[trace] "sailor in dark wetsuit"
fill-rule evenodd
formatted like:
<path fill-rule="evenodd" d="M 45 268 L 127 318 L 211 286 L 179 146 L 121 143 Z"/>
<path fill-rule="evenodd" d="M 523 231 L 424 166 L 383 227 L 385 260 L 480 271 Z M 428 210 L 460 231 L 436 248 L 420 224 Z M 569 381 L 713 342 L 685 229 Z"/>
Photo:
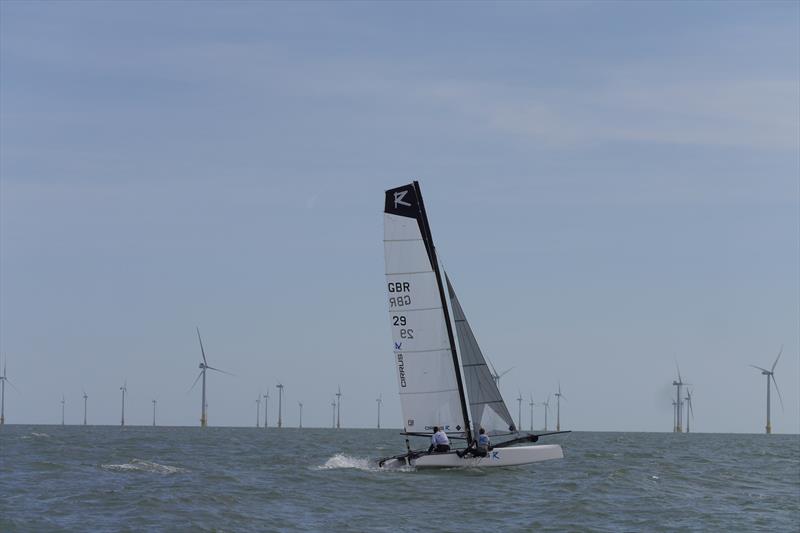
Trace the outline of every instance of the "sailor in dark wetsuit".
<path fill-rule="evenodd" d="M 428 453 L 434 452 L 439 453 L 449 452 L 450 450 L 449 440 L 443 429 L 441 429 L 437 426 L 434 426 L 433 430 L 434 432 L 431 439 L 431 444 L 428 450 Z"/>

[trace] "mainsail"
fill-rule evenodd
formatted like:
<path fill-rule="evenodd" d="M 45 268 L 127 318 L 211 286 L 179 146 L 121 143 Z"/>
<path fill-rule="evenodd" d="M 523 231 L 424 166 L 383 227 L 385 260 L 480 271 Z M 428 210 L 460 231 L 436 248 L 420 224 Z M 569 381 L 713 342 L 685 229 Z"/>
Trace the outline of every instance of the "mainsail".
<path fill-rule="evenodd" d="M 442 427 L 450 433 L 461 434 L 471 440 L 469 415 L 441 273 L 432 240 L 418 183 L 413 183 L 386 191 L 384 225 L 384 244 L 389 317 L 392 331 L 395 363 L 406 433 L 430 433 L 434 426 Z"/>
<path fill-rule="evenodd" d="M 517 431 L 512 418 L 486 362 L 450 281 L 449 276 L 445 274 L 460 351 L 462 365 L 472 420 L 475 432 L 482 426 L 489 435 L 500 435 L 512 433 Z"/>

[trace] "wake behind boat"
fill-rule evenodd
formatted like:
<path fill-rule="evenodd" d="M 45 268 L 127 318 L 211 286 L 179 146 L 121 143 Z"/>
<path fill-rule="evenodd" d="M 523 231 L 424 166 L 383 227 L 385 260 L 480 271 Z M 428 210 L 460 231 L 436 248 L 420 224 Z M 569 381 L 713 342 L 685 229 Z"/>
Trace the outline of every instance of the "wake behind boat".
<path fill-rule="evenodd" d="M 486 467 L 518 465 L 564 457 L 559 445 L 515 446 L 522 443 L 537 442 L 540 435 L 520 433 L 516 427 L 470 327 L 450 280 L 439 264 L 418 182 L 385 191 L 384 244 L 389 313 L 407 449 L 405 453 L 379 460 L 379 465 L 387 467 L 407 465 L 419 467 Z M 475 456 L 462 449 L 439 453 L 411 449 L 408 436 L 431 437 L 435 427 L 443 428 L 450 438 L 468 444 L 474 443 L 479 429 L 483 428 L 492 439 L 510 438 L 491 447 L 484 456 Z"/>

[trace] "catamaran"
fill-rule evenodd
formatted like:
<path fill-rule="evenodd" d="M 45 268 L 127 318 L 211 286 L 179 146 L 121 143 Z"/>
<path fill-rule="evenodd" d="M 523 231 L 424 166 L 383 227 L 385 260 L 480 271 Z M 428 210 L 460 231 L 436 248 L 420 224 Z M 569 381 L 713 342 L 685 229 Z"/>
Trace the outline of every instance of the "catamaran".
<path fill-rule="evenodd" d="M 381 467 L 413 466 L 418 468 L 485 467 L 513 466 L 564 457 L 560 445 L 519 445 L 535 442 L 542 436 L 566 432 L 523 433 L 516 427 L 472 331 L 450 280 L 439 264 L 418 181 L 386 191 L 384 215 L 384 245 L 389 318 L 393 337 L 393 350 L 402 408 L 406 453 L 378 460 Z M 483 457 L 457 450 L 440 453 L 411 449 L 409 437 L 431 437 L 434 427 L 443 428 L 451 440 L 464 441 L 465 448 L 474 441 L 479 429 L 483 428 L 492 439 L 508 439 L 493 445 Z"/>

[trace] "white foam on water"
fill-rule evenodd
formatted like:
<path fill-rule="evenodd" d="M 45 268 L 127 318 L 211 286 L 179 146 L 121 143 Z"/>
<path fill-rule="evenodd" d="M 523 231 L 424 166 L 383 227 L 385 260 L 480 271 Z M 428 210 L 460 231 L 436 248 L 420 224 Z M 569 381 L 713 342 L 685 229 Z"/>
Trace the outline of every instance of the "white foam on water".
<path fill-rule="evenodd" d="M 339 453 L 328 459 L 324 464 L 317 467 L 320 470 L 345 469 L 355 469 L 364 471 L 377 472 L 390 470 L 397 471 L 412 471 L 414 467 L 409 467 L 405 465 L 394 468 L 382 468 L 378 466 L 376 461 L 371 459 L 354 457 Z"/>
<path fill-rule="evenodd" d="M 172 474 L 186 472 L 189 470 L 178 467 L 163 465 L 156 463 L 137 459 L 133 459 L 130 463 L 120 464 L 111 464 L 101 465 L 101 468 L 111 471 L 120 472 L 143 472 L 163 474 Z"/>
<path fill-rule="evenodd" d="M 364 458 L 358 458 L 349 456 L 342 454 L 336 454 L 325 462 L 325 464 L 318 466 L 318 469 L 355 469 L 371 471 L 378 470 L 377 466 L 368 459 Z"/>
<path fill-rule="evenodd" d="M 49 438 L 50 436 L 49 434 L 43 433 L 32 432 L 31 435 L 31 436 L 39 438 Z"/>

